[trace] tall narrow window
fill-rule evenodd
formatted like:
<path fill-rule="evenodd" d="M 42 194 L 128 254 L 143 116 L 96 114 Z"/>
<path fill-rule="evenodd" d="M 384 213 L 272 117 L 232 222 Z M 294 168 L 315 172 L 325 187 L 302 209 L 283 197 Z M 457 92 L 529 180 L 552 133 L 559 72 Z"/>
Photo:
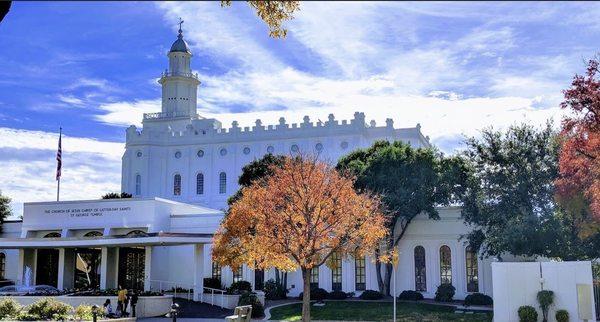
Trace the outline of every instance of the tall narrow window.
<path fill-rule="evenodd" d="M 315 289 L 319 287 L 319 267 L 314 267 L 311 269 L 310 278 L 310 287 L 311 289 Z"/>
<path fill-rule="evenodd" d="M 6 256 L 4 253 L 0 253 L 0 279 L 5 279 L 5 272 Z"/>
<path fill-rule="evenodd" d="M 137 174 L 135 178 L 135 195 L 137 196 L 141 195 L 141 175 L 139 174 Z"/>
<path fill-rule="evenodd" d="M 366 264 L 365 257 L 359 257 L 355 258 L 355 289 L 358 291 L 364 291 L 366 288 Z"/>
<path fill-rule="evenodd" d="M 467 292 L 479 292 L 478 283 L 478 264 L 476 251 L 475 253 L 469 245 L 465 250 L 466 264 L 466 274 L 467 288 Z"/>
<path fill-rule="evenodd" d="M 198 173 L 197 175 L 196 190 L 197 195 L 203 195 L 204 191 L 204 176 L 202 173 Z"/>
<path fill-rule="evenodd" d="M 446 245 L 440 246 L 440 278 L 441 284 L 452 284 L 452 274 L 451 253 L 451 249 Z"/>
<path fill-rule="evenodd" d="M 211 275 L 213 279 L 216 279 L 221 280 L 221 266 L 217 263 L 213 261 L 212 264 L 212 275 Z"/>
<path fill-rule="evenodd" d="M 225 194 L 226 192 L 226 174 L 225 172 L 221 172 L 219 175 L 219 193 L 221 194 Z"/>
<path fill-rule="evenodd" d="M 243 269 L 243 267 L 241 266 L 237 269 L 233 270 L 233 280 L 234 284 L 236 282 L 242 281 Z"/>
<path fill-rule="evenodd" d="M 335 252 L 331 254 L 332 258 L 331 259 L 333 264 L 332 269 L 332 290 L 336 291 L 337 290 L 341 291 L 342 289 L 342 259 L 340 254 L 336 252 Z"/>
<path fill-rule="evenodd" d="M 180 174 L 176 174 L 174 177 L 173 189 L 173 193 L 176 197 L 177 196 L 181 195 L 181 176 Z"/>
<path fill-rule="evenodd" d="M 415 290 L 424 292 L 427 291 L 426 276 L 426 267 L 425 250 L 423 246 L 417 246 L 414 250 L 415 279 Z"/>

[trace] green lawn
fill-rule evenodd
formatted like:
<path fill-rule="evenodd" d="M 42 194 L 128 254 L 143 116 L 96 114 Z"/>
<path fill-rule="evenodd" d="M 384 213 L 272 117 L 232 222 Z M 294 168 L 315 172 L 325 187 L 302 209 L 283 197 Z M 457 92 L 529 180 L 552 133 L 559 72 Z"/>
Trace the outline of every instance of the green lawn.
<path fill-rule="evenodd" d="M 391 302 L 370 302 L 348 301 L 327 301 L 325 306 L 319 307 L 311 306 L 311 320 L 341 320 L 364 321 L 384 321 L 393 319 L 393 307 Z M 422 322 L 453 321 L 476 322 L 488 322 L 492 321 L 492 313 L 476 313 L 470 314 L 458 313 L 454 313 L 454 308 L 429 304 L 397 302 L 397 317 L 398 321 L 417 321 Z M 275 308 L 271 310 L 271 320 L 277 320 L 296 321 L 301 320 L 301 304 L 298 303 Z"/>

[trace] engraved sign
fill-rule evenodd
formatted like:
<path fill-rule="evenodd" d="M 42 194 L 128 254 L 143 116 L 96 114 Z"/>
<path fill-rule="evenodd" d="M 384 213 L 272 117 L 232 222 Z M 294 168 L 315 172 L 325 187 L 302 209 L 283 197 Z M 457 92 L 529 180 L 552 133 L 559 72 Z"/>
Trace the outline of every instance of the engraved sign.
<path fill-rule="evenodd" d="M 70 208 L 48 209 L 44 209 L 44 214 L 49 215 L 67 215 L 71 217 L 96 217 L 114 214 L 118 213 L 122 214 L 124 212 L 131 212 L 131 207 L 127 206 L 122 207 L 86 207 Z"/>

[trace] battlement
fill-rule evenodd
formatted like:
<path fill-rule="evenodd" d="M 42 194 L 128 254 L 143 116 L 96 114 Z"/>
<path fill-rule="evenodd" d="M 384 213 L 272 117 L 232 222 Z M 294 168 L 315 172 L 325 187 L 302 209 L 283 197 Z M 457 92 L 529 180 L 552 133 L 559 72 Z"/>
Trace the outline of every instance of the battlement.
<path fill-rule="evenodd" d="M 220 143 L 278 139 L 286 139 L 316 136 L 325 136 L 333 134 L 339 135 L 366 134 L 374 132 L 392 135 L 400 131 L 423 141 L 427 145 L 430 138 L 422 136 L 419 123 L 413 128 L 395 129 L 393 120 L 388 117 L 384 126 L 378 126 L 374 120 L 366 123 L 364 113 L 356 112 L 353 119 L 337 121 L 333 114 L 329 114 L 327 121 L 312 122 L 309 116 L 304 116 L 302 123 L 287 123 L 284 117 L 279 118 L 279 124 L 263 125 L 262 120 L 257 119 L 254 126 L 240 127 L 238 121 L 233 121 L 230 128 L 222 128 L 220 122 L 214 119 L 196 118 L 167 122 L 168 118 L 156 117 L 163 122 L 157 123 L 145 123 L 144 128 L 140 131 L 133 125 L 127 129 L 127 144 L 141 144 L 178 141 L 183 144 L 190 143 Z"/>

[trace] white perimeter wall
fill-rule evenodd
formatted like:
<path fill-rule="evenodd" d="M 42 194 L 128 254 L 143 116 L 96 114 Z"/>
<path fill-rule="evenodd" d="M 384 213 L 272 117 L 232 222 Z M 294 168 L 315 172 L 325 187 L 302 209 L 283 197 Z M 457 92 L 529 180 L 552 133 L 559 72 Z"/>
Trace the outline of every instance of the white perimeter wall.
<path fill-rule="evenodd" d="M 528 262 L 514 263 L 498 262 L 492 263 L 492 275 L 494 294 L 494 322 L 518 322 L 518 307 L 525 305 L 533 306 L 538 311 L 539 321 L 543 317 L 536 298 L 537 294 L 541 289 L 541 279 L 543 275 L 543 289 L 553 291 L 555 295 L 554 304 L 549 311 L 549 322 L 556 321 L 554 316 L 557 310 L 564 309 L 569 312 L 570 321 L 585 321 L 578 318 L 577 284 L 585 284 L 592 285 L 592 277 L 591 264 L 588 260 L 580 262 Z M 592 313 L 594 313 L 593 294 L 589 291 L 592 298 Z"/>

